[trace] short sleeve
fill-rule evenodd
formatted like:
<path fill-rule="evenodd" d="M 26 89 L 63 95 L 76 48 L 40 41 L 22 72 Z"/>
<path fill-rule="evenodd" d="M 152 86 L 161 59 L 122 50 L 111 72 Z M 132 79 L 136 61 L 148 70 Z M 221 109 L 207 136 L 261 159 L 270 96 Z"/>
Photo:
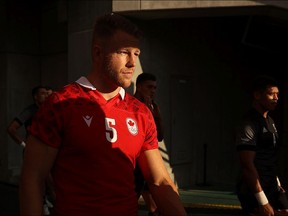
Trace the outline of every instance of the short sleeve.
<path fill-rule="evenodd" d="M 147 107 L 147 125 L 146 130 L 144 143 L 141 150 L 142 151 L 153 149 L 159 148 L 158 147 L 157 131 L 156 126 L 151 112 Z"/>
<path fill-rule="evenodd" d="M 41 105 L 38 111 L 33 118 L 32 125 L 28 128 L 28 132 L 32 135 L 36 137 L 44 143 L 50 146 L 58 149 L 61 143 L 61 137 L 63 125 L 62 114 L 62 107 L 61 102 L 57 94 L 58 93 L 54 93 L 49 97 L 47 98 L 45 102 Z"/>
<path fill-rule="evenodd" d="M 241 127 L 239 129 L 236 138 L 236 146 L 238 151 L 241 150 L 255 150 L 256 148 L 256 140 L 257 138 L 256 127 L 254 123 L 250 121 L 245 121 Z"/>
<path fill-rule="evenodd" d="M 33 115 L 37 112 L 38 106 L 37 108 L 36 104 L 31 104 L 33 105 L 30 105 L 23 110 L 20 114 L 16 116 L 14 120 L 15 120 L 21 125 L 26 124 L 24 125 L 29 125 L 29 122 L 30 124 L 32 117 L 33 119 Z"/>

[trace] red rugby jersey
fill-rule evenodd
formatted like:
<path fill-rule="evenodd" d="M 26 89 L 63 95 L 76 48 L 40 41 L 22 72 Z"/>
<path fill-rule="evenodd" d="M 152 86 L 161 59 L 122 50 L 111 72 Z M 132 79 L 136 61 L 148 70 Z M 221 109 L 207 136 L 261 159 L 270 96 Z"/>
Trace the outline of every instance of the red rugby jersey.
<path fill-rule="evenodd" d="M 135 161 L 141 151 L 158 148 L 156 127 L 150 110 L 142 103 L 122 89 L 117 96 L 107 102 L 102 96 L 89 82 L 86 78 L 82 77 L 76 82 L 68 85 L 48 98 L 35 116 L 33 123 L 29 129 L 30 133 L 48 145 L 58 149 L 58 154 L 52 172 L 55 184 L 56 196 L 55 211 L 57 215 L 137 215 L 138 200 L 134 188 L 134 175 Z"/>

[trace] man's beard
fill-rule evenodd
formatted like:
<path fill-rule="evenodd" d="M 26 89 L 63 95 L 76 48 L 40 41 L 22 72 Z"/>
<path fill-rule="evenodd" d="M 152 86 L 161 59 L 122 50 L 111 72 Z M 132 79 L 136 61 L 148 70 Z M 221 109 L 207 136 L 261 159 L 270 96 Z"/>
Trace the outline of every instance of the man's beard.
<path fill-rule="evenodd" d="M 115 69 L 113 69 L 113 65 L 108 56 L 105 59 L 104 68 L 105 66 L 105 75 L 103 76 L 107 76 L 108 79 L 116 85 L 124 88 L 128 88 L 130 86 L 131 82 L 131 79 L 130 81 L 124 80 L 126 79 L 121 79 L 121 77 L 119 75 L 120 72 L 119 71 L 115 71 Z"/>

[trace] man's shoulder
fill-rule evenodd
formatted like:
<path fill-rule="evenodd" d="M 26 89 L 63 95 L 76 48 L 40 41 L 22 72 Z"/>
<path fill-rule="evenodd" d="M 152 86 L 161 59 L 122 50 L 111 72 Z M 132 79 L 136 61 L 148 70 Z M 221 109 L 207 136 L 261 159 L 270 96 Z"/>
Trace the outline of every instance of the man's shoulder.
<path fill-rule="evenodd" d="M 149 115 L 151 112 L 147 106 L 139 100 L 132 95 L 131 95 L 127 93 L 126 95 L 125 93 L 125 97 L 123 105 L 125 104 L 125 110 L 129 112 L 137 113 L 143 115 Z"/>
<path fill-rule="evenodd" d="M 142 102 L 134 96 L 129 94 L 128 92 L 125 97 L 125 102 L 126 100 L 127 105 L 131 110 L 136 111 L 142 113 L 149 113 L 150 111 L 148 107 Z"/>
<path fill-rule="evenodd" d="M 73 83 L 70 83 L 64 86 L 57 91 L 58 94 L 64 94 L 68 92 L 75 92 L 79 91 L 80 87 L 81 86 L 77 83 L 75 82 L 71 82 Z"/>
<path fill-rule="evenodd" d="M 28 115 L 32 115 L 38 110 L 38 106 L 34 103 L 32 104 L 31 104 L 27 106 L 22 110 L 18 116 L 19 118 L 19 116 Z"/>
<path fill-rule="evenodd" d="M 14 120 L 16 121 L 21 125 L 23 124 L 32 118 L 34 114 L 38 111 L 38 107 L 35 103 L 31 104 L 27 106 L 16 116 L 15 116 Z"/>
<path fill-rule="evenodd" d="M 61 97 L 68 98 L 69 98 L 80 94 L 81 88 L 79 84 L 75 82 L 71 83 L 70 83 L 64 86 L 57 91 L 55 91 L 55 92 L 51 94 L 58 97 L 59 98 L 63 98 Z"/>

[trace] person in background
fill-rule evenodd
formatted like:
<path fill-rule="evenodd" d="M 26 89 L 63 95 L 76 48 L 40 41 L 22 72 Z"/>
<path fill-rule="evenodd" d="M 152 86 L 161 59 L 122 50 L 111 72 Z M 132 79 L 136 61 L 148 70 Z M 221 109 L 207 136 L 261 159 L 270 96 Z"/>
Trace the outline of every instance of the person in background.
<path fill-rule="evenodd" d="M 159 107 L 155 101 L 155 97 L 157 86 L 157 81 L 156 76 L 150 73 L 143 73 L 137 76 L 136 83 L 136 90 L 134 96 L 139 100 L 145 104 L 150 110 L 153 116 L 156 125 L 157 131 L 157 138 L 160 143 L 164 137 L 164 132 L 162 118 Z M 151 194 L 150 195 L 148 184 L 146 184 L 140 170 L 136 164 L 135 174 L 135 178 L 136 190 L 139 197 L 141 193 L 149 212 L 148 213 L 149 216 L 156 216 L 161 215 L 154 200 Z"/>
<path fill-rule="evenodd" d="M 156 76 L 150 73 L 143 73 L 139 75 L 138 76 L 136 80 L 136 90 L 134 96 L 148 107 L 152 113 L 157 129 L 157 138 L 159 142 L 163 140 L 164 136 L 164 130 L 163 125 L 162 118 L 159 107 L 155 101 L 155 96 L 157 88 L 157 81 Z"/>
<path fill-rule="evenodd" d="M 25 140 L 26 142 L 26 137 L 21 137 L 23 136 L 19 133 L 19 129 L 23 126 L 25 127 L 26 135 L 27 137 L 27 129 L 30 125 L 32 121 L 32 119 L 34 115 L 37 111 L 42 103 L 46 100 L 47 96 L 47 91 L 45 87 L 40 85 L 39 86 L 35 86 L 32 90 L 33 104 L 30 105 L 26 107 L 21 111 L 19 115 L 17 115 L 7 127 L 7 131 L 10 137 L 18 144 L 24 148 L 26 145 Z"/>
<path fill-rule="evenodd" d="M 24 148 L 25 148 L 26 144 L 26 140 L 28 135 L 28 127 L 31 125 L 33 117 L 43 103 L 45 101 L 49 94 L 46 87 L 41 85 L 37 85 L 39 86 L 35 86 L 32 90 L 32 95 L 34 103 L 23 109 L 19 115 L 15 117 L 9 125 L 7 129 L 7 131 L 11 138 L 17 143 Z M 43 211 L 44 215 L 50 215 L 50 210 L 53 206 L 52 202 L 50 200 L 46 195 L 45 198 L 43 206 Z M 52 185 L 51 180 L 50 182 L 47 178 L 47 188 L 46 192 L 50 194 L 53 194 Z M 26 133 L 25 137 L 24 137 L 19 133 L 19 129 L 24 125 Z"/>
<path fill-rule="evenodd" d="M 41 204 L 43 200 L 43 184 L 51 171 L 56 195 L 54 210 L 55 215 L 67 215 L 72 216 L 87 215 L 116 215 L 135 216 L 138 212 L 138 198 L 135 191 L 134 172 L 137 159 L 140 168 L 158 207 L 164 215 L 175 215 L 180 216 L 187 215 L 180 199 L 177 189 L 167 171 L 158 148 L 157 131 L 151 112 L 145 105 L 132 96 L 126 93 L 124 89 L 130 86 L 132 78 L 140 52 L 140 32 L 137 26 L 122 16 L 112 13 L 98 17 L 95 23 L 92 42 L 92 67 L 87 76 L 80 77 L 77 81 L 65 86 L 48 97 L 37 113 L 29 130 L 20 183 L 20 215 L 42 215 Z"/>
<path fill-rule="evenodd" d="M 288 215 L 288 203 L 285 191 L 281 185 L 277 171 L 277 150 L 279 146 L 278 139 L 278 133 L 274 121 L 268 113 L 276 108 L 279 97 L 279 90 L 277 82 L 273 78 L 266 76 L 259 76 L 254 80 L 252 92 L 253 97 L 252 108 L 245 116 L 242 124 L 238 132 L 236 141 L 241 170 L 241 175 L 237 187 L 237 194 L 242 207 L 243 215 L 254 215 L 269 216 L 276 215 L 276 213 L 281 213 L 281 215 Z"/>

